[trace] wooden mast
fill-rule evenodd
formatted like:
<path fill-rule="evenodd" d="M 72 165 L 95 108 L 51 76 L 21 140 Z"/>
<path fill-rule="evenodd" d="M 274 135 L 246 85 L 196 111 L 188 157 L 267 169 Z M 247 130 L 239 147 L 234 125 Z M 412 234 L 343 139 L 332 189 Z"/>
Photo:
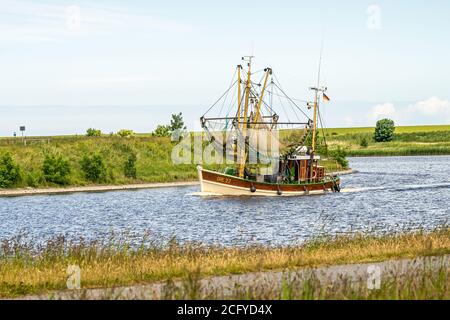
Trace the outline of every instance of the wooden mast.
<path fill-rule="evenodd" d="M 238 87 L 237 94 L 238 95 L 237 99 L 238 103 L 237 116 L 237 126 L 238 130 L 240 127 L 240 123 L 241 107 L 241 71 L 242 67 L 243 66 L 239 65 L 237 67 L 237 78 L 238 76 L 237 83 Z"/>
<path fill-rule="evenodd" d="M 270 68 L 266 68 L 265 71 L 266 72 L 264 82 L 259 99 L 257 105 L 256 111 L 254 119 L 254 121 L 255 125 L 258 121 L 259 116 L 260 118 L 260 112 L 261 106 L 266 88 L 267 86 L 267 82 L 270 74 L 272 74 L 272 70 Z"/>
<path fill-rule="evenodd" d="M 243 60 L 248 59 L 248 67 L 246 87 L 245 98 L 244 116 L 243 127 L 242 135 L 244 139 L 244 147 L 241 151 L 240 163 L 239 170 L 239 177 L 242 178 L 244 177 L 244 173 L 246 160 L 247 156 L 246 148 L 247 144 L 247 127 L 248 127 L 247 123 L 248 117 L 249 99 L 251 88 L 251 61 L 253 57 L 253 56 L 242 57 Z"/>

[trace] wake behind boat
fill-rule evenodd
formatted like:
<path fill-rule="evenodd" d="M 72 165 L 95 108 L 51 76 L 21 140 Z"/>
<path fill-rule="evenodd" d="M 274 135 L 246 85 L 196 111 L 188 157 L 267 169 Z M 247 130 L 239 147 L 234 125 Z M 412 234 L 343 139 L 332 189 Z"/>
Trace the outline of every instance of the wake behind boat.
<path fill-rule="evenodd" d="M 213 152 L 220 155 L 217 159 L 226 159 L 227 166 L 222 169 L 207 169 L 197 166 L 202 193 L 229 195 L 288 196 L 316 194 L 340 191 L 340 178 L 336 175 L 328 174 L 325 168 L 320 162 L 318 139 L 318 122 L 322 122 L 319 110 L 320 102 L 329 100 L 326 94 L 327 87 L 320 87 L 320 70 L 317 86 L 310 88 L 314 93 L 314 101 L 305 103 L 305 107 L 301 108 L 293 99 L 286 95 L 271 68 L 252 73 L 252 55 L 241 59 L 247 62 L 247 71 L 242 65 L 238 65 L 230 87 L 200 119 L 202 127 L 208 140 L 214 148 Z M 210 112 L 218 110 L 218 115 L 208 116 Z M 312 118 L 307 115 L 312 110 Z M 260 80 L 256 80 L 259 74 Z M 241 77 L 244 72 L 245 78 Z"/>

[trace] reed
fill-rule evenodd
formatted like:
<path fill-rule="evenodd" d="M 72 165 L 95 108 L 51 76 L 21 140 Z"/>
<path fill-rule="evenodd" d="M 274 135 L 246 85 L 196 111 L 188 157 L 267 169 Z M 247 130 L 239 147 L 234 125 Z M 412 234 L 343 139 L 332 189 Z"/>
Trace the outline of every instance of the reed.
<path fill-rule="evenodd" d="M 283 273 L 281 281 L 266 277 L 261 277 L 253 284 L 244 286 L 240 283 L 227 283 L 224 290 L 216 287 L 212 290 L 200 280 L 196 273 L 184 279 L 181 286 L 175 286 L 169 281 L 164 285 L 163 294 L 163 299 L 216 299 L 251 300 L 377 300 L 450 300 L 450 273 L 447 262 L 443 259 L 436 259 L 434 264 L 427 264 L 427 259 L 422 267 L 410 268 L 403 272 L 396 269 L 383 273 L 379 288 L 371 288 L 367 286 L 367 279 L 361 277 L 356 279 L 347 275 L 341 275 L 332 281 L 318 278 L 317 274 L 310 270 L 303 272 L 287 272 Z M 106 295 L 102 298 L 108 299 L 116 297 Z"/>
<path fill-rule="evenodd" d="M 12 297 L 66 289 L 66 270 L 69 265 L 78 265 L 81 269 L 81 284 L 83 288 L 106 287 L 147 283 L 180 279 L 184 279 L 197 273 L 199 278 L 207 276 L 237 274 L 256 271 L 279 270 L 353 263 L 371 262 L 402 258 L 412 258 L 420 256 L 438 256 L 450 253 L 450 228 L 442 227 L 433 231 L 413 231 L 400 234 L 377 236 L 352 235 L 333 237 L 323 237 L 300 245 L 284 246 L 274 246 L 250 245 L 246 247 L 224 247 L 190 243 L 180 244 L 174 239 L 166 243 L 152 241 L 145 237 L 138 245 L 114 236 L 103 241 L 86 241 L 82 239 L 72 241 L 59 237 L 37 246 L 23 237 L 2 241 L 0 253 L 0 297 Z"/>

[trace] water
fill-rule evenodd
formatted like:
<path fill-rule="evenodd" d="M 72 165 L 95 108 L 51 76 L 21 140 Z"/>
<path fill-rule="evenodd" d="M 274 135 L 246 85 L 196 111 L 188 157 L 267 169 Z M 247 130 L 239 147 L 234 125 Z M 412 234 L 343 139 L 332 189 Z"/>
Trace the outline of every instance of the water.
<path fill-rule="evenodd" d="M 102 239 L 114 233 L 125 234 L 131 239 L 139 239 L 148 232 L 152 238 L 163 240 L 175 236 L 182 241 L 196 241 L 227 245 L 242 245 L 251 243 L 276 244 L 292 244 L 306 240 L 321 234 L 331 235 L 352 232 L 388 233 L 411 229 L 432 229 L 450 221 L 450 156 L 427 157 L 351 158 L 349 163 L 358 173 L 342 176 L 342 193 L 302 197 L 246 198 L 202 197 L 196 196 L 199 186 L 98 193 L 80 193 L 65 195 L 45 195 L 8 198 L 0 198 L 0 240 L 24 233 L 37 242 L 59 235 L 75 238 Z"/>

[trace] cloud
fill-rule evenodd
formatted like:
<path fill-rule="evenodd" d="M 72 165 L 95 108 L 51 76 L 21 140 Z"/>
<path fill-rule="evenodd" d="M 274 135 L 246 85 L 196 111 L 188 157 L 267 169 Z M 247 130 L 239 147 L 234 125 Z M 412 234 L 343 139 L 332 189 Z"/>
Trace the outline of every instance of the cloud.
<path fill-rule="evenodd" d="M 441 124 L 450 122 L 450 101 L 441 99 L 437 97 L 432 97 L 427 99 L 408 104 L 397 103 L 396 105 L 390 102 L 374 105 L 366 115 L 366 121 L 369 123 L 373 123 L 383 118 L 388 118 L 393 119 L 396 123 L 404 125 L 431 124 Z"/>
<path fill-rule="evenodd" d="M 426 116 L 450 116 L 450 101 L 441 99 L 437 97 L 433 97 L 416 103 L 409 106 L 408 109 L 409 112 L 414 112 L 419 113 Z"/>
<path fill-rule="evenodd" d="M 371 111 L 368 116 L 371 121 L 376 121 L 385 118 L 396 118 L 397 116 L 397 112 L 395 108 L 393 103 L 383 103 L 385 104 L 380 104 L 373 106 Z"/>
<path fill-rule="evenodd" d="M 192 26 L 170 19 L 139 13 L 135 13 L 122 8 L 87 5 L 73 6 L 68 6 L 61 4 L 47 4 L 28 1 L 0 0 L 0 41 L 53 41 L 74 35 L 89 36 L 113 32 L 124 29 L 131 30 L 189 32 L 193 30 Z"/>

